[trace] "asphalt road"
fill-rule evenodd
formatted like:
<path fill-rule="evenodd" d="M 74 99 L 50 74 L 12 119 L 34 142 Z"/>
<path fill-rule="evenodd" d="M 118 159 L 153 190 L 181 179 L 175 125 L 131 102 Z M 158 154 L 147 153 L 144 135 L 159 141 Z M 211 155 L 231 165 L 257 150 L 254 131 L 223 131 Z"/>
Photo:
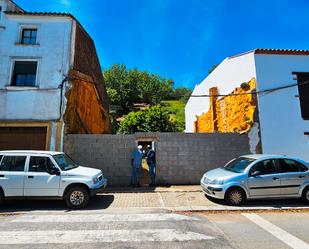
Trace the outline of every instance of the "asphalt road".
<path fill-rule="evenodd" d="M 196 249 L 217 248 L 286 248 L 309 249 L 309 213 L 305 212 L 243 213 L 217 213 L 213 214 L 205 213 L 176 213 L 154 210 L 135 210 L 129 211 L 124 209 L 102 210 L 66 211 L 61 209 L 53 211 L 27 211 L 23 213 L 8 215 L 0 215 L 0 248 L 76 248 L 128 248 L 158 248 L 167 249 L 192 248 Z"/>

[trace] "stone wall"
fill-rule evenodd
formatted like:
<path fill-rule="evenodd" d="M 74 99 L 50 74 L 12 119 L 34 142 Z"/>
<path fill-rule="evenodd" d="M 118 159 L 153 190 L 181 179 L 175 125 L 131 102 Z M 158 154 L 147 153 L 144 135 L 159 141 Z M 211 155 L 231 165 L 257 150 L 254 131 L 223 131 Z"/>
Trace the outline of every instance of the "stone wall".
<path fill-rule="evenodd" d="M 131 176 L 131 167 L 130 162 L 131 158 L 131 154 L 138 141 L 155 141 L 157 156 L 157 176 L 158 184 L 164 185 L 175 184 L 198 184 L 204 172 L 213 168 L 222 166 L 234 157 L 245 154 L 249 154 L 249 140 L 247 134 L 242 135 L 231 133 L 226 134 L 220 133 L 138 133 L 133 135 L 67 135 L 64 149 L 78 164 L 102 169 L 109 181 L 109 185 L 120 186 L 126 186 L 130 184 Z"/>

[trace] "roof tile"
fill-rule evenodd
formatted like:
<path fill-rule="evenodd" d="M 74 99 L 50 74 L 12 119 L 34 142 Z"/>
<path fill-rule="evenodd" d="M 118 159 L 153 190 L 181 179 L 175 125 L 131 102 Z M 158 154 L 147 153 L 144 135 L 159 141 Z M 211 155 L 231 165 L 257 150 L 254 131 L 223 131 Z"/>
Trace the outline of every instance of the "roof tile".
<path fill-rule="evenodd" d="M 75 19 L 73 15 L 69 13 L 57 12 L 27 12 L 11 11 L 5 11 L 6 14 L 11 15 L 20 15 L 37 16 L 66 16 L 71 17 Z"/>

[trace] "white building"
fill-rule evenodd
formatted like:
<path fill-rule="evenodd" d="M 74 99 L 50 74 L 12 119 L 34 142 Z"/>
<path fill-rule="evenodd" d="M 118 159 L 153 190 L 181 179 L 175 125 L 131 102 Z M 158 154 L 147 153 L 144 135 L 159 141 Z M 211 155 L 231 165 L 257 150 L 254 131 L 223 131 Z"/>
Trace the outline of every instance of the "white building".
<path fill-rule="evenodd" d="M 61 150 L 62 148 L 64 134 L 73 130 L 77 133 L 99 133 L 107 131 L 109 123 L 106 97 L 101 69 L 92 39 L 79 23 L 71 14 L 63 13 L 47 13 L 27 12 L 10 0 L 0 0 L 0 149 L 36 149 Z M 76 126 L 83 126 L 85 131 L 69 125 L 67 124 L 73 123 L 72 112 L 66 116 L 67 98 L 75 80 L 81 80 L 76 77 L 77 73 L 85 82 L 84 87 L 88 82 L 92 87 L 88 87 L 90 93 L 86 97 L 91 106 L 97 99 L 90 95 L 94 93 L 98 96 L 96 104 L 102 106 L 102 116 L 107 116 L 105 125 L 100 124 L 102 130 L 93 128 L 92 124 L 84 120 L 86 115 L 93 115 L 82 110 L 82 106 L 88 103 L 76 102 L 75 106 L 71 106 L 76 112 L 81 123 Z M 70 73 L 75 75 L 74 79 L 69 78 Z M 103 122 L 97 119 L 97 123 Z"/>
<path fill-rule="evenodd" d="M 257 94 L 257 121 L 249 133 L 250 143 L 255 145 L 259 142 L 263 153 L 280 154 L 284 154 L 292 156 L 299 156 L 309 162 L 309 84 L 301 83 L 309 81 L 309 50 L 293 50 L 257 49 L 248 52 L 227 58 L 209 75 L 200 84 L 196 86 L 186 106 L 185 112 L 186 116 L 186 132 L 195 132 L 195 122 L 199 116 L 208 111 L 210 106 L 209 97 L 192 97 L 198 95 L 205 95 L 209 94 L 209 89 L 213 87 L 217 87 L 220 95 L 229 94 L 242 83 L 255 79 L 257 92 L 269 89 L 274 89 L 276 90 L 267 94 Z M 282 89 L 276 89 L 293 83 L 297 85 Z M 255 150 L 254 146 L 250 149 L 254 154 Z"/>

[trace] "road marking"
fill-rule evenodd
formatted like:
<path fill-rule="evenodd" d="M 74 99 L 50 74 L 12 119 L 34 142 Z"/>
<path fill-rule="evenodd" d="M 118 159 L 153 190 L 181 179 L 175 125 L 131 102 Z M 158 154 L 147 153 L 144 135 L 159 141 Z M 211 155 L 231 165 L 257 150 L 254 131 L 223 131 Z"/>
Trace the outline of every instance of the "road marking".
<path fill-rule="evenodd" d="M 130 242 L 141 242 L 146 241 L 150 242 L 159 241 L 165 242 L 178 241 L 192 241 L 211 240 L 216 238 L 193 232 L 185 232 L 173 229 L 144 229 L 142 230 L 93 230 L 55 231 L 0 231 L 0 244 L 4 245 L 13 244 L 50 244 L 52 243 L 57 244 L 80 243 L 90 243 Z"/>
<path fill-rule="evenodd" d="M 285 243 L 291 247 L 297 249 L 309 249 L 309 244 L 301 240 L 289 233 L 277 226 L 266 220 L 260 216 L 256 214 L 250 213 L 243 213 L 242 215 L 244 216 L 265 230 L 270 233 L 278 239 Z"/>
<path fill-rule="evenodd" d="M 63 223 L 71 223 L 84 222 L 88 223 L 99 222 L 114 222 L 118 221 L 133 222 L 146 221 L 144 222 L 151 221 L 165 221 L 172 220 L 170 221 L 195 220 L 199 220 L 199 218 L 188 216 L 170 213 L 162 213 L 160 214 L 101 214 L 79 215 L 71 214 L 63 215 L 33 215 L 15 216 L 17 217 L 9 222 L 16 223 L 39 223 L 43 222 L 44 223 L 48 222 Z"/>
<path fill-rule="evenodd" d="M 160 192 L 158 192 L 159 200 L 160 205 L 163 209 L 165 206 L 162 196 Z"/>

